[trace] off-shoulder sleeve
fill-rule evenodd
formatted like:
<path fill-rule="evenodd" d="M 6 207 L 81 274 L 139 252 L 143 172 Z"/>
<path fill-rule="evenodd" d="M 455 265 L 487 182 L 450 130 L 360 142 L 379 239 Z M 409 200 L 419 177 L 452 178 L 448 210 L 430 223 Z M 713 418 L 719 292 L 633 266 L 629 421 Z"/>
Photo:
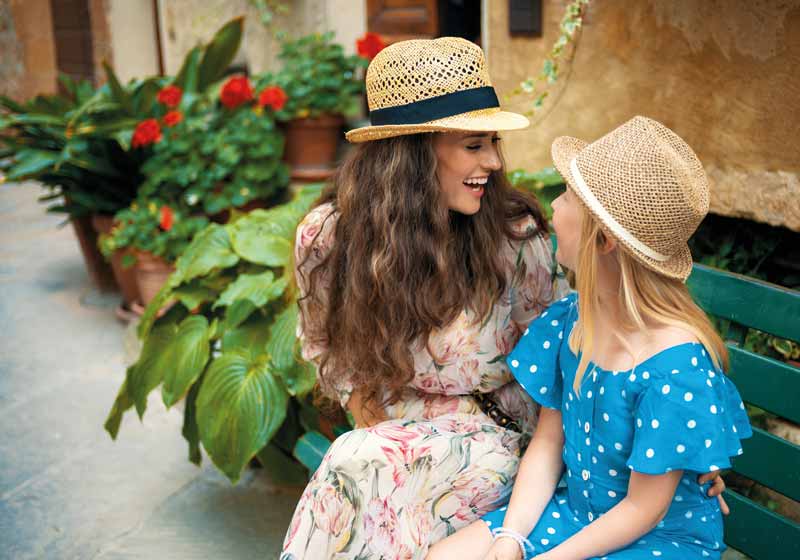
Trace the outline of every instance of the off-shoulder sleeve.
<path fill-rule="evenodd" d="M 636 423 L 633 447 L 626 465 L 634 471 L 649 474 L 660 474 L 679 469 L 701 472 L 707 472 L 730 467 L 730 458 L 742 453 L 741 440 L 751 436 L 752 432 L 743 403 L 734 384 L 706 358 L 702 345 L 690 344 L 668 371 L 659 371 L 639 398 L 634 413 Z"/>
<path fill-rule="evenodd" d="M 573 312 L 576 301 L 575 294 L 571 294 L 554 303 L 544 311 L 531 323 L 514 349 L 507 358 L 507 362 L 513 374 L 524 390 L 537 402 L 543 406 L 560 410 L 562 401 L 563 385 L 559 356 L 569 317 Z"/>
<path fill-rule="evenodd" d="M 511 300 L 511 319 L 520 325 L 526 326 L 555 300 L 565 296 L 570 289 L 554 259 L 552 242 L 548 237 L 537 231 L 537 225 L 533 217 L 529 215 L 512 224 L 512 229 L 518 233 L 536 233 L 533 237 L 522 241 L 511 241 L 505 253 L 512 271 Z"/>
<path fill-rule="evenodd" d="M 309 294 L 310 287 L 310 274 L 330 253 L 334 239 L 336 221 L 338 217 L 332 205 L 328 203 L 312 209 L 297 227 L 294 252 L 295 276 L 299 292 L 298 301 L 299 311 L 296 334 L 301 343 L 301 354 L 304 359 L 318 366 L 321 355 L 327 346 L 322 323 L 326 313 L 330 283 L 330 276 L 324 270 L 315 277 L 314 294 Z M 344 376 L 335 380 L 330 388 L 338 397 L 344 407 L 352 392 L 352 386 Z"/>

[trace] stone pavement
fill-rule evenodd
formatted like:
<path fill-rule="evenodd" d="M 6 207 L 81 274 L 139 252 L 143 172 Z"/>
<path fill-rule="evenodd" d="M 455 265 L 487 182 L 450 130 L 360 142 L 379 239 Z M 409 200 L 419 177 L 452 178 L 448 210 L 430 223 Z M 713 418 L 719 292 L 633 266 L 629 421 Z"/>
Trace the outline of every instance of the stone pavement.
<path fill-rule="evenodd" d="M 300 489 L 274 487 L 261 471 L 248 470 L 234 487 L 205 458 L 201 469 L 188 462 L 186 445 L 180 434 L 183 417 L 179 409 L 165 410 L 157 391 L 152 394 L 143 423 L 131 411 L 126 415 L 115 443 L 103 429 L 103 423 L 124 376 L 126 329 L 112 313 L 120 298 L 100 294 L 91 288 L 71 226 L 58 228 L 64 217 L 46 214 L 36 199 L 41 192 L 36 185 L 0 185 L 0 559 L 242 559 L 275 559 Z"/>

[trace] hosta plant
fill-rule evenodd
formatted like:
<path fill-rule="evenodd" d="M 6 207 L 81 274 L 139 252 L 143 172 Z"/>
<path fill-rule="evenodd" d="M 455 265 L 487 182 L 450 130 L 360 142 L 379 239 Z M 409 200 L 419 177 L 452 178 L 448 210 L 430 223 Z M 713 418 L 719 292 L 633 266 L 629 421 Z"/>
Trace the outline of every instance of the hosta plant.
<path fill-rule="evenodd" d="M 146 412 L 148 394 L 160 386 L 163 402 L 169 408 L 184 400 L 183 435 L 188 443 L 190 460 L 199 464 L 203 447 L 215 465 L 234 483 L 244 467 L 257 453 L 264 464 L 279 473 L 294 464 L 291 455 L 297 440 L 306 430 L 314 429 L 316 412 L 308 403 L 308 395 L 315 383 L 314 368 L 296 359 L 297 303 L 290 288 L 292 247 L 296 225 L 320 193 L 318 186 L 304 188 L 285 204 L 238 217 L 226 225 L 212 224 L 198 234 L 176 263 L 176 271 L 148 307 L 138 328 L 143 347 L 137 361 L 129 369 L 104 427 L 116 439 L 123 413 L 134 406 L 140 417 Z M 170 302 L 175 303 L 159 317 L 157 312 Z"/>

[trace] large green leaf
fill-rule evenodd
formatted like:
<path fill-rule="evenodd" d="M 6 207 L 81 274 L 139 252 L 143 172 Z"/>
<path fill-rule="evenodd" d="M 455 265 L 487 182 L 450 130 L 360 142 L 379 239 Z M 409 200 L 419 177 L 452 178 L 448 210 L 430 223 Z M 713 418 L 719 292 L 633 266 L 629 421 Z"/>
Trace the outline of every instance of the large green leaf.
<path fill-rule="evenodd" d="M 150 114 L 158 93 L 161 87 L 157 78 L 150 78 L 138 87 L 133 96 L 133 109 L 136 115 L 146 115 Z"/>
<path fill-rule="evenodd" d="M 189 451 L 188 455 L 190 462 L 200 466 L 202 458 L 200 450 L 200 445 L 199 430 L 197 422 L 196 403 L 197 398 L 202 381 L 202 376 L 197 382 L 193 384 L 186 397 L 184 413 L 184 422 L 182 430 L 182 435 L 187 442 L 189 447 Z"/>
<path fill-rule="evenodd" d="M 186 92 L 193 92 L 197 91 L 198 75 L 198 69 L 202 52 L 202 47 L 196 46 L 187 54 L 179 71 L 173 83 Z"/>
<path fill-rule="evenodd" d="M 270 330 L 269 327 L 271 319 L 263 314 L 258 313 L 252 315 L 242 324 L 225 332 L 222 339 L 222 352 L 225 353 L 236 350 L 241 350 L 249 352 L 254 358 L 266 352 L 266 345 Z"/>
<path fill-rule="evenodd" d="M 295 303 L 288 306 L 275 317 L 274 321 L 269 330 L 269 337 L 267 345 L 267 350 L 271 357 L 272 363 L 275 368 L 282 371 L 290 369 L 296 362 L 296 357 L 295 353 L 296 345 L 296 330 L 298 315 L 298 309 Z"/>
<path fill-rule="evenodd" d="M 113 439 L 116 439 L 123 414 L 134 405 L 133 401 L 127 390 L 127 381 L 124 381 L 120 389 L 110 412 L 104 425 L 106 430 Z"/>
<path fill-rule="evenodd" d="M 230 21 L 219 30 L 205 49 L 202 60 L 199 67 L 198 90 L 202 92 L 211 84 L 222 78 L 226 70 L 231 63 L 240 46 L 244 17 L 239 17 Z"/>
<path fill-rule="evenodd" d="M 112 98 L 118 103 L 121 108 L 127 115 L 134 116 L 133 102 L 130 95 L 120 83 L 115 73 L 108 63 L 104 61 L 103 64 L 108 80 L 108 84 L 112 94 Z"/>
<path fill-rule="evenodd" d="M 148 394 L 161 383 L 166 373 L 172 366 L 172 361 L 175 356 L 171 349 L 178 327 L 174 322 L 157 326 L 152 330 L 145 340 L 138 361 L 128 369 L 126 380 L 128 392 L 135 404 L 140 419 L 146 410 Z"/>
<path fill-rule="evenodd" d="M 18 180 L 32 177 L 43 171 L 47 170 L 57 163 L 60 159 L 59 153 L 40 150 L 29 149 L 20 151 L 17 155 L 16 162 L 11 168 L 7 175 L 8 180 Z"/>
<path fill-rule="evenodd" d="M 175 272 L 169 276 L 167 281 L 147 306 L 138 326 L 137 331 L 139 338 L 143 339 L 148 336 L 150 330 L 157 318 L 158 313 L 169 301 L 172 297 L 173 291 L 180 282 L 180 279 Z"/>
<path fill-rule="evenodd" d="M 208 322 L 204 315 L 193 315 L 186 318 L 180 325 L 170 344 L 164 353 L 164 362 L 168 363 L 164 376 L 162 388 L 162 395 L 165 405 L 169 408 L 183 397 L 202 372 L 209 357 L 209 343 Z"/>
<path fill-rule="evenodd" d="M 286 289 L 288 282 L 283 277 L 275 281 L 274 274 L 268 270 L 259 274 L 242 274 L 233 282 L 227 288 L 220 296 L 213 307 L 228 306 L 239 300 L 249 300 L 258 308 L 280 297 Z"/>
<path fill-rule="evenodd" d="M 264 357 L 253 359 L 248 352 L 234 352 L 224 354 L 215 360 L 207 370 L 197 401 L 197 415 L 201 441 L 216 466 L 233 482 L 237 481 L 244 466 L 268 442 L 284 420 L 289 398 L 270 368 L 268 360 Z"/>
<path fill-rule="evenodd" d="M 257 308 L 249 299 L 243 299 L 235 302 L 231 305 L 227 307 L 223 322 L 220 328 L 220 332 L 226 332 L 237 327 L 247 320 Z"/>
<path fill-rule="evenodd" d="M 214 269 L 226 268 L 234 265 L 239 261 L 239 257 L 233 252 L 230 237 L 225 227 L 218 224 L 212 224 L 195 236 L 195 237 L 178 260 L 176 264 L 177 273 L 182 282 L 187 282 L 197 277 L 206 275 Z"/>
<path fill-rule="evenodd" d="M 209 301 L 216 299 L 218 292 L 196 280 L 187 284 L 181 285 L 173 291 L 172 295 L 180 301 L 188 310 L 192 310 Z"/>
<path fill-rule="evenodd" d="M 246 260 L 255 263 L 275 267 L 283 267 L 288 263 L 292 252 L 292 246 L 290 242 L 280 237 L 258 233 L 251 229 L 243 231 L 234 231 L 232 238 L 233 247 L 237 254 Z"/>

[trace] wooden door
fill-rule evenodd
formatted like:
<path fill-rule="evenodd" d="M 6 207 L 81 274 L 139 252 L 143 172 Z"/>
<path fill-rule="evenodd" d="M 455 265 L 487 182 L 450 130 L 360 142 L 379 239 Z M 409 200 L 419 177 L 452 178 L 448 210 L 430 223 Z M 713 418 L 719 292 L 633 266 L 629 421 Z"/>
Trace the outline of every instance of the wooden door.
<path fill-rule="evenodd" d="M 439 35 L 439 19 L 438 12 L 439 8 L 437 0 L 367 0 L 367 30 L 380 34 L 387 44 L 403 40 L 415 38 L 433 38 Z"/>

